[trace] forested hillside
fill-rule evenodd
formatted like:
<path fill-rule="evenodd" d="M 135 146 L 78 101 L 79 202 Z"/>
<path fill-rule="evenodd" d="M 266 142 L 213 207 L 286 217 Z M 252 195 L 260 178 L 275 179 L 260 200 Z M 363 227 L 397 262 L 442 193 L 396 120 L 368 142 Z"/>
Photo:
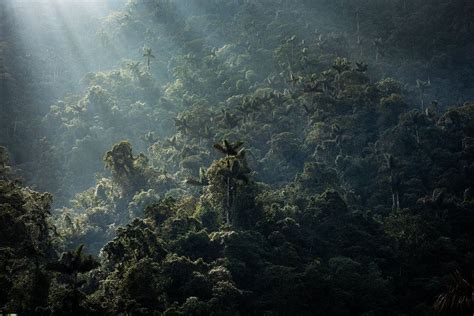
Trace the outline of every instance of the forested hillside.
<path fill-rule="evenodd" d="M 0 2 L 0 311 L 30 315 L 472 315 L 474 247 L 474 4 L 470 1 L 254 0 L 108 0 L 99 3 L 51 0 L 8 0 Z"/>

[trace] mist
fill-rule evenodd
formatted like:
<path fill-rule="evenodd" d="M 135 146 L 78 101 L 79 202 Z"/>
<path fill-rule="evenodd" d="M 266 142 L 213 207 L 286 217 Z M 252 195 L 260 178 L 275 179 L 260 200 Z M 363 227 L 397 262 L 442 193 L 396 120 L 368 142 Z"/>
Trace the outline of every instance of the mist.
<path fill-rule="evenodd" d="M 474 95 L 474 6 L 468 1 L 387 1 L 190 0 L 2 0 L 0 10 L 0 311 L 20 314 L 159 315 L 378 315 L 425 314 L 468 315 L 472 307 L 470 270 L 473 263 Z"/>

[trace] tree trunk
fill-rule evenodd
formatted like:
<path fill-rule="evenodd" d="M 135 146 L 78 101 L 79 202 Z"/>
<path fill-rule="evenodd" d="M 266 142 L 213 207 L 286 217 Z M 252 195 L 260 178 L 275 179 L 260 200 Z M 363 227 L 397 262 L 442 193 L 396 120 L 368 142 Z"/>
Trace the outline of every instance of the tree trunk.
<path fill-rule="evenodd" d="M 226 222 L 228 226 L 230 223 L 230 204 L 231 206 L 230 199 L 231 190 L 230 185 L 230 177 L 227 177 L 227 181 L 226 204 Z"/>

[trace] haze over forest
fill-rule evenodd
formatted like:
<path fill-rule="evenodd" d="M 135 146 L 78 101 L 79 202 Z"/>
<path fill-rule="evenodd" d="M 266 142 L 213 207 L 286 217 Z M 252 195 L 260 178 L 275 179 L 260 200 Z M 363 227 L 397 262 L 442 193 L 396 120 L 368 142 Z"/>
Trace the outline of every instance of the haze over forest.
<path fill-rule="evenodd" d="M 474 256 L 474 1 L 464 0 L 0 0 L 0 312 L 35 315 L 471 315 Z"/>

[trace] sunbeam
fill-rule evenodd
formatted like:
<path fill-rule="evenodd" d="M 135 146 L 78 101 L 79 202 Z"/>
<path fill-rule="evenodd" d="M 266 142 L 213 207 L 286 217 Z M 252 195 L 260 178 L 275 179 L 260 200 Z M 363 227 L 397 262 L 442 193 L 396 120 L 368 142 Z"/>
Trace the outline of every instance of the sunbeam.
<path fill-rule="evenodd" d="M 17 35 L 23 44 L 25 53 L 29 56 L 30 61 L 37 69 L 35 76 L 41 81 L 54 85 L 58 82 L 69 82 L 71 85 L 87 73 L 94 70 L 101 61 L 101 52 L 97 50 L 97 39 L 94 29 L 100 24 L 100 20 L 108 11 L 104 1 L 45 0 L 31 1 L 10 1 L 9 9 L 14 18 Z"/>

